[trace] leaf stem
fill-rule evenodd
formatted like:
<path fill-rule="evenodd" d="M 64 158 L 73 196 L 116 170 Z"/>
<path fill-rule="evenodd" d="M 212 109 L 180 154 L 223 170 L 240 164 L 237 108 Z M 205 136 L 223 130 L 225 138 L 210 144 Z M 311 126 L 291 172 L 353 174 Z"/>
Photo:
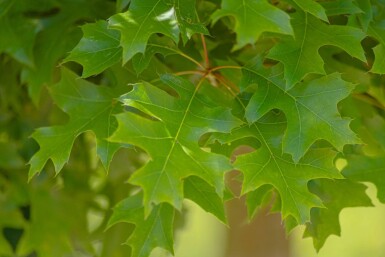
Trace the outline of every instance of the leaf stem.
<path fill-rule="evenodd" d="M 213 73 L 213 74 L 217 80 L 225 86 L 230 92 L 234 97 L 238 92 L 239 94 L 239 89 L 233 84 L 232 83 L 227 81 L 225 77 L 224 78 L 221 74 L 215 73 Z"/>
<path fill-rule="evenodd" d="M 157 44 L 150 43 L 149 46 L 153 46 L 166 49 L 175 53 L 194 63 L 203 70 L 207 69 L 203 66 L 203 65 L 193 58 L 186 54 L 181 51 L 175 49 L 170 47 L 164 46 Z"/>
<path fill-rule="evenodd" d="M 201 38 L 203 47 L 204 54 L 203 52 L 204 55 L 205 67 L 205 69 L 208 69 L 210 67 L 210 63 L 209 60 L 207 47 L 205 38 L 203 34 L 201 34 Z"/>
<path fill-rule="evenodd" d="M 236 69 L 240 70 L 243 68 L 240 66 L 219 66 L 215 67 L 209 70 L 211 71 L 211 72 L 223 69 Z"/>

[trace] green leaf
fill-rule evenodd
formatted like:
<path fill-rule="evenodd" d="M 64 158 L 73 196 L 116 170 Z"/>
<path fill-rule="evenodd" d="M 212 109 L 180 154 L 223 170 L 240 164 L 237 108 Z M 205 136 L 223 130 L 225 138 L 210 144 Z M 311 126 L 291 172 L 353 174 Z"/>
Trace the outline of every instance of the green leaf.
<path fill-rule="evenodd" d="M 373 206 L 370 199 L 366 194 L 365 191 L 367 187 L 362 184 L 353 182 L 345 179 L 339 180 L 318 179 L 310 182 L 309 185 L 310 190 L 321 198 L 326 208 L 313 208 L 311 211 L 311 222 L 306 224 L 306 229 L 304 233 L 304 237 L 312 237 L 314 246 L 317 251 L 321 249 L 329 235 L 340 235 L 339 215 L 342 209 L 349 207 Z"/>
<path fill-rule="evenodd" d="M 89 82 L 80 79 L 72 72 L 63 68 L 60 82 L 51 88 L 51 94 L 56 104 L 71 117 L 67 125 L 40 128 L 34 132 L 32 136 L 40 145 L 40 150 L 31 158 L 30 162 L 29 179 L 42 170 L 48 160 L 52 159 L 57 174 L 68 161 L 74 140 L 81 134 L 86 131 L 92 131 L 95 135 L 97 143 L 97 152 L 105 168 L 108 169 L 112 158 L 114 154 L 122 144 L 111 143 L 106 140 L 113 133 L 117 126 L 114 115 L 122 110 L 122 108 L 115 99 L 119 97 L 125 90 L 124 88 L 115 88 L 99 87 Z"/>
<path fill-rule="evenodd" d="M 349 0 L 336 0 L 338 1 L 324 2 L 320 2 L 321 6 L 322 5 L 326 12 L 327 16 L 335 16 L 345 14 L 355 14 L 364 13 L 361 9 L 357 7 L 353 1 Z"/>
<path fill-rule="evenodd" d="M 242 1 L 234 0 L 223 0 L 221 8 L 212 14 L 212 19 L 214 23 L 219 19 L 225 16 L 232 16 L 236 19 L 236 24 L 234 29 L 237 34 L 237 44 L 233 47 L 238 50 L 247 44 L 254 44 L 263 32 L 273 32 L 287 34 L 293 34 L 292 28 L 290 25 L 290 18 L 288 14 L 270 4 L 264 0 L 257 1 L 255 0 L 246 0 Z"/>
<path fill-rule="evenodd" d="M 144 213 L 144 208 L 142 202 L 142 194 L 136 194 L 125 199 L 119 203 L 114 207 L 114 211 L 108 223 L 108 228 L 119 222 L 127 222 L 135 225 L 135 228 L 133 232 L 126 242 L 126 244 L 130 245 L 132 249 L 131 257 L 148 257 L 154 248 L 160 247 L 168 251 L 173 254 L 173 230 L 174 210 L 169 204 L 162 204 L 155 206 L 150 215 L 146 219 Z"/>
<path fill-rule="evenodd" d="M 147 44 L 147 45 L 145 53 L 139 53 L 135 55 L 132 59 L 132 61 L 133 67 L 136 73 L 139 74 L 143 72 L 148 66 L 150 62 L 154 55 L 158 53 L 164 56 L 165 57 L 169 55 L 177 54 L 181 53 L 180 52 L 176 47 L 174 43 L 170 43 L 169 40 L 165 40 L 164 38 L 160 38 L 152 41 Z"/>
<path fill-rule="evenodd" d="M 385 74 L 385 63 L 384 59 L 385 55 L 385 22 L 379 22 L 381 23 L 377 23 L 369 25 L 368 30 L 368 34 L 374 38 L 379 41 L 379 45 L 378 45 L 374 48 L 373 49 L 375 57 L 375 59 L 373 65 L 370 71 L 374 73 L 381 74 Z"/>
<path fill-rule="evenodd" d="M 31 67 L 34 67 L 33 49 L 37 32 L 38 30 L 36 23 L 29 19 L 24 17 L 21 13 L 16 13 L 16 14 L 0 16 L 0 53 L 5 52 L 9 54 L 14 58 L 20 62 Z"/>
<path fill-rule="evenodd" d="M 293 17 L 292 22 L 295 38 L 287 37 L 271 49 L 268 55 L 269 58 L 282 62 L 285 68 L 286 87 L 289 89 L 304 78 L 306 74 L 312 73 L 325 74 L 323 66 L 324 62 L 318 52 L 319 48 L 326 45 L 331 45 L 336 46 L 344 50 L 352 56 L 362 61 L 366 60 L 360 42 L 364 39 L 365 35 L 361 30 L 348 26 L 332 25 L 328 25 L 313 17 L 302 13 L 296 13 Z"/>
<path fill-rule="evenodd" d="M 225 212 L 223 201 L 218 195 L 213 187 L 203 180 L 195 176 L 191 176 L 184 180 L 184 193 L 185 197 L 195 202 L 206 211 L 214 215 L 221 221 L 225 224 L 227 224 L 227 218 Z"/>
<path fill-rule="evenodd" d="M 11 7 L 15 2 L 14 0 L 0 0 L 0 18 L 6 14 L 7 14 L 7 13 Z"/>
<path fill-rule="evenodd" d="M 375 59 L 371 69 L 370 72 L 380 74 L 385 74 L 385 45 L 381 44 L 380 44 L 373 48 Z"/>
<path fill-rule="evenodd" d="M 29 189 L 31 209 L 31 217 L 20 241 L 17 248 L 17 256 L 28 256 L 31 252 L 35 252 L 39 256 L 67 256 L 74 253 L 75 247 L 70 238 L 76 236 L 77 243 L 83 243 L 87 235 L 87 218 L 86 218 L 88 207 L 86 203 L 82 198 L 85 192 L 78 189 L 75 194 L 69 194 L 63 190 L 59 190 L 48 180 L 43 184 L 44 179 L 32 182 L 34 185 Z"/>
<path fill-rule="evenodd" d="M 150 119 L 131 113 L 121 114 L 117 116 L 119 127 L 110 140 L 117 142 L 121 142 L 139 146 L 149 154 L 150 159 L 146 165 L 135 172 L 128 182 L 142 187 L 144 192 L 144 204 L 148 215 L 152 204 L 167 202 L 179 209 L 182 207 L 183 193 L 183 186 L 182 179 L 194 175 L 203 179 L 215 187 L 217 193 L 221 196 L 224 189 L 224 183 L 223 179 L 224 173 L 232 169 L 228 159 L 222 156 L 202 150 L 198 144 L 199 138 L 204 134 L 210 132 L 230 132 L 232 128 L 239 126 L 241 122 L 231 115 L 230 110 L 220 107 L 214 107 L 209 105 L 202 96 L 198 93 L 201 83 L 196 87 L 192 83 L 181 78 L 170 75 L 164 75 L 161 80 L 177 92 L 178 97 L 173 96 L 147 83 L 136 84 L 131 92 L 121 97 L 124 104 L 138 109 L 154 118 Z"/>
<path fill-rule="evenodd" d="M 197 16 L 195 10 L 195 0 L 176 0 L 172 2 L 161 0 L 134 0 L 130 2 L 130 7 L 127 12 L 114 15 L 109 20 L 109 24 L 111 28 L 121 31 L 121 45 L 123 49 L 123 63 L 127 62 L 136 54 L 145 52 L 147 42 L 152 34 L 161 33 L 172 38 L 175 42 L 179 42 L 179 33 L 182 32 L 182 38 L 186 41 L 194 33 L 199 33 L 208 34 L 204 26 L 197 22 Z"/>
<path fill-rule="evenodd" d="M 320 4 L 313 0 L 293 0 L 302 10 L 311 14 L 318 18 L 327 22 L 328 20 L 325 10 Z"/>
<path fill-rule="evenodd" d="M 200 33 L 205 35 L 209 34 L 209 33 L 205 26 L 199 22 L 199 18 L 195 8 L 196 4 L 196 0 L 172 0 L 175 12 L 175 14 L 184 44 L 190 39 L 192 35 L 196 33 Z"/>
<path fill-rule="evenodd" d="M 242 138 L 246 138 L 252 136 L 257 138 L 261 143 L 261 147 L 250 153 L 238 156 L 233 166 L 244 174 L 244 178 L 242 188 L 242 194 L 247 194 L 256 190 L 267 184 L 273 186 L 279 193 L 281 200 L 281 210 L 283 219 L 293 217 L 297 223 L 303 224 L 310 220 L 310 210 L 315 207 L 323 207 L 322 201 L 315 195 L 309 192 L 306 184 L 311 180 L 317 178 L 340 178 L 342 177 L 334 166 L 333 161 L 336 153 L 330 149 L 326 148 L 311 148 L 302 159 L 297 163 L 293 161 L 290 155 L 282 153 L 282 133 L 286 124 L 282 116 L 271 113 L 252 125 L 233 130 L 231 135 L 217 136 L 217 140 L 224 144 Z"/>
<path fill-rule="evenodd" d="M 97 21 L 99 22 L 83 25 L 82 27 L 83 33 L 83 37 L 75 48 L 71 52 L 69 56 L 63 62 L 74 61 L 80 63 L 83 67 L 82 77 L 88 77 L 100 73 L 121 60 L 122 50 L 120 46 L 120 36 L 119 32 L 107 28 L 108 24 L 106 21 Z"/>
<path fill-rule="evenodd" d="M 250 221 L 257 215 L 259 210 L 264 207 L 268 205 L 271 201 L 273 197 L 274 193 L 273 188 L 271 185 L 265 185 L 259 187 L 255 190 L 248 193 L 247 192 L 246 198 L 246 202 L 248 214 L 248 217 Z"/>
<path fill-rule="evenodd" d="M 0 168 L 5 169 L 17 169 L 21 168 L 25 165 L 24 161 L 18 153 L 16 148 L 14 144 L 0 142 Z"/>
<path fill-rule="evenodd" d="M 342 151 L 344 145 L 360 143 L 360 141 L 354 133 L 350 130 L 349 126 L 350 120 L 341 117 L 337 109 L 337 103 L 348 96 L 353 88 L 351 84 L 342 80 L 338 74 L 333 74 L 299 84 L 286 92 L 285 86 L 280 67 L 276 67 L 276 71 L 272 72 L 262 67 L 262 65 L 257 63 L 254 67 L 248 68 L 244 68 L 245 72 L 245 79 L 249 84 L 258 83 L 258 88 L 247 106 L 245 116 L 250 123 L 255 122 L 272 109 L 280 109 L 285 113 L 287 120 L 287 128 L 283 140 L 283 151 L 292 155 L 294 160 L 298 161 L 306 152 L 314 142 L 320 139 L 324 139 L 328 141 L 340 151 Z"/>
<path fill-rule="evenodd" d="M 358 18 L 364 31 L 367 31 L 370 23 L 372 22 L 373 18 L 373 8 L 371 3 L 370 0 L 356 0 L 355 2 L 358 6 L 358 7 L 364 12 L 360 14 L 359 13 Z"/>
<path fill-rule="evenodd" d="M 347 157 L 348 165 L 344 168 L 342 172 L 344 176 L 354 181 L 370 182 L 376 185 L 377 189 L 377 197 L 381 202 L 385 203 L 385 180 L 383 179 L 385 171 L 385 157 L 384 155 L 369 157 L 371 156 L 359 155 L 349 155 Z"/>

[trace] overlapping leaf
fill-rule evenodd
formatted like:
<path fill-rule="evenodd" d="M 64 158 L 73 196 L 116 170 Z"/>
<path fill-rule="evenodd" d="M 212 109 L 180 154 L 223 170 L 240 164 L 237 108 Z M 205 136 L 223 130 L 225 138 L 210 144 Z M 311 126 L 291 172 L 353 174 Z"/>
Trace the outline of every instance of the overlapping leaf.
<path fill-rule="evenodd" d="M 379 23 L 369 25 L 368 30 L 368 34 L 373 37 L 377 40 L 379 41 L 379 43 L 373 50 L 375 55 L 375 59 L 372 67 L 370 71 L 374 73 L 383 74 L 385 74 L 385 25 L 384 21 Z"/>
<path fill-rule="evenodd" d="M 309 0 L 293 0 L 295 3 L 297 5 L 304 11 L 309 13 L 320 19 L 325 20 L 323 21 L 328 21 L 328 19 L 325 10 L 321 4 L 316 2 L 317 1 Z"/>
<path fill-rule="evenodd" d="M 122 50 L 120 46 L 120 35 L 118 31 L 109 29 L 107 27 L 108 23 L 104 21 L 99 21 L 99 22 L 88 24 L 82 26 L 83 33 L 83 37 L 76 47 L 71 52 L 69 56 L 64 61 L 66 62 L 71 61 L 75 61 L 79 63 L 83 66 L 83 70 L 82 77 L 88 77 L 99 73 L 118 62 L 122 57 Z"/>
<path fill-rule="evenodd" d="M 384 178 L 385 170 L 385 154 L 379 156 L 373 157 L 362 155 L 351 155 L 347 156 L 348 165 L 343 171 L 343 175 L 354 181 L 371 182 L 376 185 L 377 189 L 377 197 L 381 202 L 385 203 L 385 182 Z"/>
<path fill-rule="evenodd" d="M 314 207 L 323 207 L 322 201 L 315 195 L 309 192 L 307 185 L 310 180 L 317 178 L 341 178 L 341 176 L 332 163 L 336 153 L 330 149 L 326 148 L 318 148 L 310 149 L 302 159 L 296 164 L 289 155 L 282 153 L 282 134 L 286 124 L 282 116 L 272 117 L 275 114 L 269 114 L 268 117 L 264 118 L 248 127 L 233 130 L 231 136 L 218 136 L 214 138 L 224 144 L 240 138 L 249 137 L 256 137 L 261 143 L 261 147 L 255 151 L 250 153 L 238 156 L 233 166 L 244 174 L 244 178 L 242 188 L 242 193 L 246 194 L 266 185 L 269 184 L 276 188 L 280 195 L 282 217 L 285 219 L 290 218 L 294 218 L 296 222 L 302 224 L 310 220 L 310 210 Z"/>
<path fill-rule="evenodd" d="M 33 50 L 34 45 L 36 36 L 38 29 L 36 25 L 32 20 L 25 17 L 20 13 L 14 13 L 16 14 L 0 16 L 0 53 L 5 52 L 9 54 L 14 58 L 20 62 L 27 65 L 32 67 L 34 65 Z"/>
<path fill-rule="evenodd" d="M 357 137 L 349 128 L 349 120 L 341 117 L 337 109 L 337 103 L 348 96 L 352 90 L 352 86 L 348 83 L 342 80 L 338 74 L 332 74 L 304 83 L 299 84 L 290 90 L 285 91 L 285 84 L 279 67 L 274 71 L 264 69 L 260 63 L 253 66 L 255 67 L 245 68 L 245 76 L 244 80 L 247 84 L 258 83 L 258 89 L 252 97 L 246 109 L 246 117 L 249 122 L 255 122 L 269 111 L 276 108 L 281 110 L 285 113 L 287 120 L 287 129 L 283 138 L 283 151 L 292 154 L 295 161 L 298 161 L 315 141 L 319 139 L 324 139 L 328 141 L 339 150 L 342 151 L 344 144 L 354 144 L 360 142 Z"/>
<path fill-rule="evenodd" d="M 319 20 L 314 17 L 304 13 L 298 12 L 293 17 L 292 21 L 295 37 L 293 38 L 287 37 L 270 50 L 268 57 L 283 63 L 285 68 L 286 89 L 289 89 L 304 78 L 306 74 L 313 73 L 324 74 L 323 61 L 318 52 L 319 48 L 325 45 L 331 45 L 336 46 L 342 49 L 352 56 L 362 61 L 366 61 L 360 42 L 366 35 L 359 29 L 347 26 L 333 25 L 328 25 Z"/>
<path fill-rule="evenodd" d="M 130 223 L 135 225 L 134 231 L 126 242 L 132 248 L 132 252 L 131 256 L 136 257 L 148 257 L 153 249 L 157 247 L 163 248 L 173 254 L 173 230 L 174 210 L 169 204 L 161 204 L 155 207 L 150 215 L 145 219 L 144 208 L 142 202 L 143 194 L 137 194 L 127 198 L 116 205 L 112 216 L 109 221 L 108 227 L 110 227 L 117 223 L 122 222 Z"/>
<path fill-rule="evenodd" d="M 123 64 L 129 60 L 136 54 L 145 52 L 147 42 L 151 35 L 157 33 L 161 33 L 171 38 L 176 42 L 178 42 L 180 31 L 185 42 L 194 33 L 200 33 L 207 34 L 206 28 L 197 21 L 197 15 L 195 9 L 195 0 L 175 0 L 171 1 L 159 0 L 133 0 L 130 4 L 130 8 L 127 12 L 114 15 L 109 20 L 110 27 L 121 31 L 121 45 L 123 49 Z"/>
<path fill-rule="evenodd" d="M 324 2 L 319 3 L 324 7 L 325 11 L 328 16 L 332 16 L 346 14 L 360 14 L 364 12 L 360 9 L 360 8 L 356 6 L 354 2 L 349 0 L 336 0 L 338 1 Z"/>
<path fill-rule="evenodd" d="M 128 182 L 142 187 L 144 192 L 144 202 L 147 215 L 151 209 L 152 204 L 167 202 L 180 209 L 182 204 L 183 196 L 183 186 L 182 179 L 192 175 L 202 178 L 214 187 L 219 195 L 223 192 L 224 186 L 223 176 L 225 172 L 231 169 L 228 158 L 202 150 L 198 145 L 198 140 L 203 134 L 216 131 L 225 132 L 230 132 L 231 129 L 240 125 L 240 121 L 231 115 L 230 110 L 220 107 L 214 107 L 208 104 L 198 93 L 200 83 L 196 88 L 192 83 L 181 78 L 170 75 L 164 75 L 161 79 L 177 93 L 179 97 L 174 97 L 162 90 L 147 83 L 136 84 L 131 92 L 120 98 L 126 106 L 134 107 L 155 118 L 151 119 L 129 112 L 117 116 L 119 127 L 110 140 L 127 143 L 141 147 L 149 154 L 150 160 L 146 165 L 134 173 Z"/>
<path fill-rule="evenodd" d="M 211 15 L 214 23 L 219 19 L 225 16 L 233 16 L 236 20 L 235 32 L 237 33 L 237 44 L 234 48 L 238 49 L 248 44 L 254 44 L 263 32 L 273 32 L 287 34 L 293 34 L 292 28 L 290 25 L 290 18 L 288 14 L 270 4 L 264 0 L 259 1 L 251 0 L 237 1 L 239 0 L 223 0 L 221 8 Z"/>
<path fill-rule="evenodd" d="M 122 111 L 122 107 L 115 100 L 127 89 L 123 88 L 115 88 L 99 87 L 89 82 L 80 79 L 73 73 L 66 69 L 62 69 L 61 81 L 51 88 L 51 93 L 56 104 L 70 116 L 70 120 L 65 126 L 59 126 L 40 128 L 34 132 L 32 136 L 40 145 L 40 149 L 32 158 L 29 163 L 30 165 L 29 178 L 41 171 L 48 160 L 52 159 L 56 172 L 60 171 L 69 158 L 73 143 L 77 136 L 86 131 L 93 131 L 97 140 L 97 152 L 104 166 L 108 169 L 111 160 L 115 152 L 122 145 L 109 142 L 106 140 L 114 131 L 117 125 L 114 114 Z"/>
<path fill-rule="evenodd" d="M 353 182 L 345 179 L 341 180 L 334 180 L 320 179 L 309 182 L 309 186 L 310 190 L 321 198 L 326 208 L 315 208 L 311 210 L 311 222 L 307 223 L 306 230 L 304 234 L 305 237 L 312 237 L 314 246 L 317 251 L 323 246 L 327 238 L 331 235 L 340 235 L 339 214 L 343 208 L 349 207 L 372 206 L 371 199 L 365 194 L 366 187 L 362 184 Z"/>

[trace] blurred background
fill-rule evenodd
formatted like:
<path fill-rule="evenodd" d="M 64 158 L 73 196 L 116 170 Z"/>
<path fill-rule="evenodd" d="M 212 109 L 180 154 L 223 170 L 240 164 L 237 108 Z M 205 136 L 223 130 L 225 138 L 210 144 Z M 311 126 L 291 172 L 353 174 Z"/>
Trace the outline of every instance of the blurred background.
<path fill-rule="evenodd" d="M 207 257 L 361 257 L 365 256 L 376 257 L 385 257 L 385 205 L 378 202 L 376 198 L 376 188 L 368 183 L 367 191 L 376 207 L 372 208 L 368 207 L 347 208 L 342 211 L 340 217 L 342 237 L 331 235 L 317 255 L 310 238 L 302 238 L 304 227 L 298 227 L 286 238 L 279 214 L 269 214 L 262 212 L 253 223 L 248 224 L 246 219 L 231 231 L 211 215 L 201 210 L 198 206 L 191 202 L 186 202 L 188 209 L 187 220 L 183 231 L 178 231 L 176 241 L 176 257 L 194 257 L 198 256 Z M 160 256 L 160 252 L 154 252 L 152 257 Z M 240 236 L 239 231 L 246 233 Z"/>

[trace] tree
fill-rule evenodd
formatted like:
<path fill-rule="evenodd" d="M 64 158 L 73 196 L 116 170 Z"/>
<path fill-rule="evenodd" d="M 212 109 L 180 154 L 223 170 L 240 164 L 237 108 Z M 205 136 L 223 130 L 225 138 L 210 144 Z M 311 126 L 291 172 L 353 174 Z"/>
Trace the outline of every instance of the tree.
<path fill-rule="evenodd" d="M 0 170 L 0 256 L 11 256 L 77 256 L 91 254 L 98 256 L 126 256 L 130 249 L 118 246 L 125 241 L 131 248 L 131 256 L 146 257 L 158 246 L 173 254 L 173 232 L 182 212 L 184 199 L 190 199 L 225 223 L 224 202 L 234 197 L 245 196 L 250 218 L 254 217 L 260 208 L 271 204 L 273 211 L 280 213 L 288 233 L 298 225 L 306 225 L 305 236 L 312 237 L 316 250 L 320 249 L 330 234 L 340 234 L 338 216 L 343 207 L 372 206 L 362 182 L 373 182 L 377 187 L 379 200 L 385 203 L 385 184 L 382 178 L 385 165 L 384 117 L 385 29 L 385 4 L 379 0 L 348 0 L 326 1 L 298 0 L 116 0 L 61 0 L 0 0 L 0 87 L 1 93 Z M 240 196 L 230 191 L 224 175 L 234 169 L 239 170 L 242 187 Z M 244 145 L 253 150 L 233 158 L 233 152 Z M 98 223 L 90 223 L 90 213 L 102 217 Z"/>

